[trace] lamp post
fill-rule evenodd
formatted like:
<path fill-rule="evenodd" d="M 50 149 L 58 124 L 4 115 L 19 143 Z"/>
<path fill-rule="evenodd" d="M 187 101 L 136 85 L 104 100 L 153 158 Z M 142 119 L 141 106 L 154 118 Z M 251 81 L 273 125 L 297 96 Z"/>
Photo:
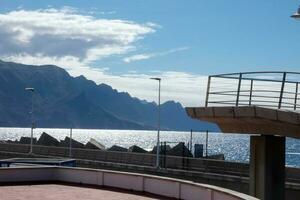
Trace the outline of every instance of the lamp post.
<path fill-rule="evenodd" d="M 297 11 L 291 16 L 292 18 L 300 20 L 300 6 Z"/>
<path fill-rule="evenodd" d="M 25 90 L 31 92 L 31 109 L 30 113 L 31 117 L 31 134 L 30 145 L 30 149 L 29 154 L 32 154 L 33 152 L 33 130 L 35 125 L 34 124 L 33 110 L 33 106 L 34 92 L 35 91 L 34 88 L 28 87 L 26 88 L 25 89 Z"/>
<path fill-rule="evenodd" d="M 158 125 L 157 130 L 157 143 L 156 147 L 157 145 L 156 152 L 156 168 L 159 169 L 160 162 L 159 162 L 160 146 L 160 98 L 161 82 L 161 78 L 149 78 L 153 80 L 157 80 L 159 84 L 158 97 L 158 122 L 157 127 Z"/>
<path fill-rule="evenodd" d="M 72 155 L 72 127 L 70 130 L 70 136 L 69 149 L 69 156 L 71 159 Z"/>

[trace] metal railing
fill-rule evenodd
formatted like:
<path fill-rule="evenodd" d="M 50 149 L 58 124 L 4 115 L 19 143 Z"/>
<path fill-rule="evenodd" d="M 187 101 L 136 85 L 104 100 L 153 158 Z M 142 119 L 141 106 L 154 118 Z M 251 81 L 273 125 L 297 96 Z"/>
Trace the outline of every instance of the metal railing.
<path fill-rule="evenodd" d="M 208 77 L 207 91 L 206 95 L 205 106 L 220 106 L 224 105 L 237 106 L 259 106 L 280 109 L 289 109 L 296 110 L 300 108 L 299 99 L 299 91 L 300 73 L 296 72 L 262 71 L 264 72 L 253 72 L 237 73 L 214 75 Z"/>

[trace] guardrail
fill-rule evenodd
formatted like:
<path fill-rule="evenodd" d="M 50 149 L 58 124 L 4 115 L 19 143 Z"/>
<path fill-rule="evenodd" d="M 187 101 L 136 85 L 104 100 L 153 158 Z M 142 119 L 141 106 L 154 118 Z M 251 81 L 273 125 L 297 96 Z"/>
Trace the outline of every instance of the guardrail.
<path fill-rule="evenodd" d="M 226 162 L 226 167 L 224 167 L 224 161 L 220 160 L 201 159 L 184 157 L 171 156 L 167 156 L 161 155 L 161 162 L 164 167 L 170 169 L 177 169 L 195 171 L 204 171 L 212 173 L 218 173 L 226 171 L 230 174 L 241 176 L 248 174 L 248 169 L 246 164 L 244 163 Z M 151 167 L 155 166 L 155 154 L 151 154 L 124 152 L 107 151 L 87 149 L 75 149 L 74 147 L 73 151 L 72 158 L 76 159 L 80 159 L 98 161 L 105 163 L 115 163 L 121 165 L 134 165 Z M 55 157 L 69 158 L 68 149 L 63 147 L 42 146 L 34 145 L 33 148 L 34 155 L 38 157 L 50 156 Z M 5 153 L 5 152 L 13 154 L 9 157 L 20 157 L 22 154 L 27 157 L 31 157 L 28 153 L 29 145 L 21 144 L 0 144 L 0 153 Z"/>
<path fill-rule="evenodd" d="M 294 72 L 265 71 L 263 72 L 253 72 L 237 73 L 214 75 L 208 76 L 207 92 L 206 97 L 205 106 L 220 106 L 224 105 L 239 106 L 251 106 L 253 105 L 278 109 L 283 109 L 298 110 L 300 106 L 299 101 L 299 91 L 300 73 Z"/>

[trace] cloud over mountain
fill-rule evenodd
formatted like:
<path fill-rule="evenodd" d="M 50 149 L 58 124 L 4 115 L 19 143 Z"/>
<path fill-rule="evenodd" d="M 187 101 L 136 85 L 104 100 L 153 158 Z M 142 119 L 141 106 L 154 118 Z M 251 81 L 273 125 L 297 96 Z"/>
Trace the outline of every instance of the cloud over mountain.
<path fill-rule="evenodd" d="M 190 49 L 185 46 L 168 50 L 142 54 L 137 51 L 141 47 L 137 42 L 147 36 L 156 32 L 161 26 L 152 22 L 139 23 L 121 19 L 112 19 L 96 18 L 87 12 L 83 13 L 71 7 L 65 7 L 61 9 L 48 8 L 50 9 L 27 10 L 21 9 L 0 14 L 0 59 L 24 64 L 35 65 L 53 64 L 61 67 L 65 69 L 73 76 L 78 76 L 82 75 L 98 83 L 106 83 L 119 90 L 128 92 L 133 96 L 152 101 L 157 99 L 157 84 L 149 79 L 151 76 L 158 76 L 163 79 L 162 86 L 162 101 L 175 100 L 180 102 L 185 105 L 199 105 L 202 101 L 201 91 L 205 88 L 203 83 L 206 83 L 206 76 L 196 75 L 183 72 L 166 71 L 135 73 L 126 72 L 122 74 L 114 74 L 110 71 L 106 71 L 107 66 L 99 66 L 97 61 L 107 57 L 111 57 L 117 55 L 123 55 L 123 61 L 130 64 L 131 62 L 163 56 Z M 97 67 L 92 67 L 94 62 L 97 64 Z M 194 91 L 200 91 L 196 94 Z"/>
<path fill-rule="evenodd" d="M 109 56 L 127 53 L 129 51 L 135 49 L 134 43 L 148 34 L 155 32 L 155 24 L 151 23 L 140 24 L 135 22 L 118 19 L 98 19 L 92 16 L 81 14 L 71 9 L 53 9 L 25 10 L 19 10 L 6 13 L 0 15 L 0 34 L 1 38 L 0 53 L 1 58 L 7 60 L 24 60 L 28 62 L 35 60 L 40 62 L 50 60 L 52 64 L 63 63 L 78 66 L 84 65 Z"/>

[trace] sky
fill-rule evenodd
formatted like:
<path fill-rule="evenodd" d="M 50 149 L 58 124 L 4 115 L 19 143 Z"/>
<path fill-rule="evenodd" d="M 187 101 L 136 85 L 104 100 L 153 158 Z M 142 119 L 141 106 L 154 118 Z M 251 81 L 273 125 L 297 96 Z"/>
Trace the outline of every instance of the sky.
<path fill-rule="evenodd" d="M 88 0 L 84 1 L 74 0 L 66 1 L 58 0 L 36 1 L 0 0 L 0 59 L 27 64 L 54 64 L 65 69 L 73 76 L 83 75 L 97 83 L 105 83 L 120 91 L 125 91 L 135 97 L 149 101 L 157 101 L 158 83 L 149 77 L 162 77 L 162 102 L 169 100 L 177 101 L 186 106 L 199 106 L 203 104 L 206 88 L 207 76 L 213 74 L 237 72 L 274 70 L 287 71 L 299 71 L 300 61 L 299 51 L 300 47 L 300 22 L 290 18 L 300 5 L 300 1 L 292 0 L 253 0 L 249 1 L 227 0 L 150 0 Z"/>

